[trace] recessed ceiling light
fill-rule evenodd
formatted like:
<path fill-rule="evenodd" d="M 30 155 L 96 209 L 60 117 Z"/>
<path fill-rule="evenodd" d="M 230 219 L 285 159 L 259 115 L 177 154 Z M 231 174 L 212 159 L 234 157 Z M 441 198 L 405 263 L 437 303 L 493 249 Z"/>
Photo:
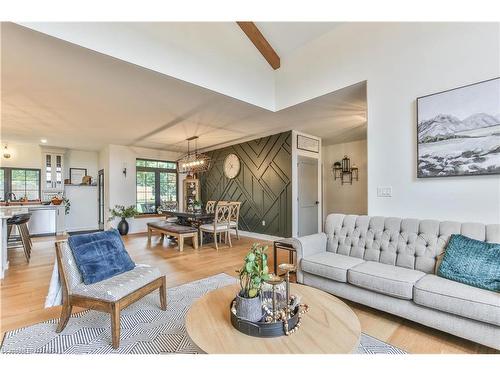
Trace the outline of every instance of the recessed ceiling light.
<path fill-rule="evenodd" d="M 47 139 L 43 138 L 39 140 L 41 141 L 40 142 L 44 144 L 47 143 Z"/>

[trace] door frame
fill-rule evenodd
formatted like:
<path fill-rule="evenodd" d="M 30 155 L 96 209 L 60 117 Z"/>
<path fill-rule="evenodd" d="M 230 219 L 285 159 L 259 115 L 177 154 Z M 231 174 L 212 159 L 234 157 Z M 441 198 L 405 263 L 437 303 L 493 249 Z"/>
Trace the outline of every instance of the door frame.
<path fill-rule="evenodd" d="M 321 232 L 323 228 L 323 214 L 322 216 L 323 206 L 322 185 L 323 179 L 322 156 L 322 144 L 321 138 L 304 133 L 292 130 L 292 237 L 298 237 L 298 179 L 298 160 L 299 156 L 310 157 L 308 158 L 316 159 L 318 164 L 318 202 L 319 200 L 318 209 L 318 232 Z M 301 135 L 319 141 L 319 152 L 313 152 L 300 149 L 297 146 L 297 135 Z"/>
<path fill-rule="evenodd" d="M 104 173 L 104 169 L 102 169 L 98 171 L 98 176 L 97 180 L 98 188 L 98 226 L 99 230 L 104 230 L 105 222 L 105 184 L 104 180 L 105 178 Z M 102 190 L 102 203 L 101 200 L 101 188 Z M 102 176 L 102 182 L 101 184 L 101 180 L 100 176 Z M 102 207 L 102 216 L 101 213 L 101 205 Z M 101 221 L 102 218 L 102 223 Z"/>

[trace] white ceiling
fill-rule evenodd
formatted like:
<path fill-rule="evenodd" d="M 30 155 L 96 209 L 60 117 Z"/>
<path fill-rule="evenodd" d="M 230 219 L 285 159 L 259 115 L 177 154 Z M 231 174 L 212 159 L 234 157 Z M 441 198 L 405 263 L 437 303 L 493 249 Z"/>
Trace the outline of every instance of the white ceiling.
<path fill-rule="evenodd" d="M 255 22 L 257 27 L 280 57 L 282 59 L 287 57 L 294 51 L 312 40 L 331 30 L 341 23 L 333 22 Z"/>
<path fill-rule="evenodd" d="M 39 142 L 40 138 L 48 138 L 48 145 L 87 150 L 98 150 L 107 144 L 131 145 L 184 152 L 186 145 L 185 139 L 194 135 L 200 136 L 199 148 L 210 148 L 286 130 L 295 129 L 322 137 L 325 144 L 330 144 L 366 138 L 366 87 L 363 82 L 277 112 L 273 112 L 224 95 L 52 37 L 11 23 L 2 25 L 2 61 L 1 133 L 2 139 L 14 142 Z M 277 43 L 282 51 L 291 52 L 299 44 Z M 276 33 L 283 25 L 269 27 L 265 32 Z M 319 26 L 309 32 L 311 38 L 323 28 Z"/>

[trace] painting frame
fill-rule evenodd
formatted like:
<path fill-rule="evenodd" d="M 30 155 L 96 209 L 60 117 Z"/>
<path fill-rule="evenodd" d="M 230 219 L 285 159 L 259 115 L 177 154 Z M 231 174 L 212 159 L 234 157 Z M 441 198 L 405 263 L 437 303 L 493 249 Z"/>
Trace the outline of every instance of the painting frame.
<path fill-rule="evenodd" d="M 297 149 L 300 150 L 316 153 L 319 153 L 320 143 L 318 139 L 307 136 L 301 134 L 297 134 Z"/>
<path fill-rule="evenodd" d="M 70 184 L 73 185 L 81 185 L 82 183 L 82 178 L 87 175 L 87 169 L 85 168 L 71 168 L 69 169 L 70 175 Z M 77 184 L 76 181 L 78 178 L 78 176 L 80 181 Z M 82 173 L 83 170 L 83 175 Z"/>
<path fill-rule="evenodd" d="M 486 176 L 491 176 L 500 175 L 500 165 L 496 166 L 497 171 L 489 172 L 465 173 L 456 173 L 433 175 L 423 174 L 420 167 L 421 155 L 421 143 L 419 139 L 419 126 L 421 121 L 420 110 L 422 106 L 421 101 L 425 99 L 453 92 L 457 92 L 460 90 L 496 81 L 497 81 L 500 86 L 500 76 L 472 83 L 449 89 L 425 95 L 416 98 L 416 145 L 417 143 L 416 152 L 416 175 L 417 179 L 452 177 Z M 500 117 L 499 113 L 494 113 L 491 115 L 497 119 L 497 125 L 491 125 L 494 126 L 500 126 Z"/>

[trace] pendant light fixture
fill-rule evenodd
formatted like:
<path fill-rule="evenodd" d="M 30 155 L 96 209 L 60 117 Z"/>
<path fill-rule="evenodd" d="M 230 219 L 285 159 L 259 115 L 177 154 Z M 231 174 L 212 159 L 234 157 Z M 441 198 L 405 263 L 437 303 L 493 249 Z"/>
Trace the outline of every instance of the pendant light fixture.
<path fill-rule="evenodd" d="M 205 172 L 209 169 L 211 160 L 209 156 L 205 154 L 198 152 L 198 146 L 197 144 L 198 136 L 194 136 L 187 139 L 188 145 L 188 153 L 178 160 L 178 166 L 179 172 L 184 173 L 188 173 L 192 174 Z M 191 146 L 192 141 L 194 144 L 194 150 Z"/>
<path fill-rule="evenodd" d="M 4 149 L 3 156 L 5 159 L 9 159 L 11 156 L 10 152 L 9 152 L 7 144 L 5 144 Z"/>

